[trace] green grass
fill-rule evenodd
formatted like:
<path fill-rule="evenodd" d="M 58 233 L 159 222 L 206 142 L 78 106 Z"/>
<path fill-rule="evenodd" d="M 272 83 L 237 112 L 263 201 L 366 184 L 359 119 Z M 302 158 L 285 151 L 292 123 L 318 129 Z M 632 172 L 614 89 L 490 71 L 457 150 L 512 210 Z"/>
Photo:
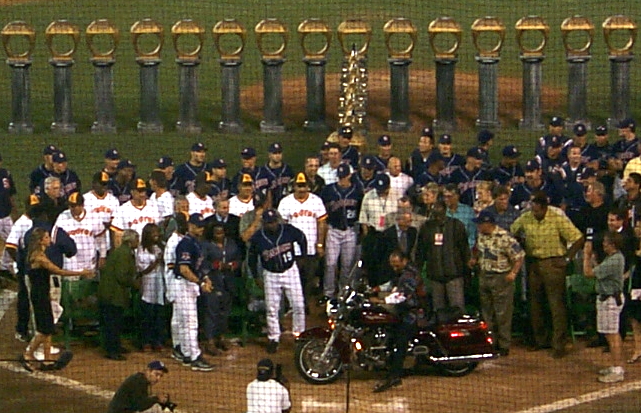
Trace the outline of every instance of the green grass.
<path fill-rule="evenodd" d="M 193 18 L 205 27 L 206 33 L 199 74 L 199 117 L 205 131 L 201 139 L 209 144 L 211 156 L 223 156 L 231 160 L 233 171 L 240 147 L 250 144 L 263 153 L 270 141 L 279 140 L 286 144 L 286 156 L 296 168 L 302 167 L 301 154 L 315 151 L 325 135 L 304 133 L 299 125 L 287 124 L 289 130 L 285 135 L 273 136 L 259 134 L 258 119 L 243 115 L 248 131 L 241 136 L 226 136 L 213 132 L 220 117 L 220 71 L 211 33 L 214 24 L 224 18 L 237 18 L 249 31 L 241 72 L 242 86 L 261 83 L 262 68 L 253 33 L 253 26 L 263 18 L 277 17 L 289 27 L 290 37 L 283 77 L 303 77 L 305 72 L 296 26 L 303 20 L 312 17 L 321 17 L 334 29 L 346 18 L 359 18 L 368 21 L 374 30 L 368 61 L 369 69 L 387 69 L 387 58 L 382 27 L 387 20 L 400 16 L 410 18 L 419 31 L 411 69 L 434 69 L 433 54 L 428 45 L 427 25 L 438 16 L 451 16 L 461 23 L 464 30 L 457 71 L 476 72 L 475 51 L 471 39 L 470 26 L 476 18 L 488 15 L 500 16 L 507 29 L 500 67 L 501 76 L 521 77 L 521 69 L 513 24 L 521 17 L 536 14 L 545 18 L 551 28 L 544 66 L 544 83 L 565 91 L 567 81 L 567 67 L 559 27 L 564 18 L 577 14 L 589 16 L 597 27 L 592 50 L 594 56 L 589 65 L 589 116 L 598 123 L 609 116 L 609 64 L 600 25 L 606 17 L 617 13 L 636 17 L 641 8 L 636 1 L 615 0 L 605 3 L 599 0 L 569 1 L 468 0 L 464 2 L 434 0 L 429 2 L 378 0 L 282 2 L 250 2 L 230 1 L 206 2 L 193 0 L 173 1 L 141 0 L 96 2 L 92 0 L 61 1 L 51 0 L 2 7 L 3 24 L 13 20 L 25 20 L 33 25 L 37 33 L 37 43 L 31 71 L 33 120 L 37 131 L 33 136 L 5 136 L 0 150 L 5 160 L 4 164 L 16 175 L 21 194 L 25 193 L 25 175 L 39 162 L 41 148 L 46 143 L 57 143 L 66 150 L 71 159 L 71 165 L 87 183 L 91 173 L 101 166 L 103 150 L 111 146 L 117 147 L 146 173 L 158 156 L 169 154 L 179 161 L 183 160 L 194 137 L 185 137 L 173 132 L 178 110 L 178 72 L 169 30 L 178 19 Z M 129 29 L 134 22 L 149 16 L 165 26 L 165 42 L 160 69 L 161 115 L 167 132 L 159 136 L 139 136 L 136 132 L 139 101 L 138 66 L 135 62 Z M 92 20 L 106 17 L 117 25 L 121 33 L 114 74 L 118 136 L 94 136 L 89 131 L 93 119 L 93 72 L 83 31 Z M 67 19 L 78 25 L 83 33 L 76 55 L 73 70 L 73 109 L 79 132 L 71 136 L 52 136 L 48 129 L 53 117 L 52 99 L 53 77 L 43 33 L 47 25 L 55 19 Z M 514 125 L 504 125 L 497 138 L 497 147 L 509 141 L 525 147 L 531 146 L 535 133 L 519 133 Z M 5 64 L 0 69 L 0 94 L 6 96 L 4 110 L 0 111 L 0 127 L 5 129 L 10 120 L 10 70 Z M 639 62 L 635 59 L 632 63 L 632 112 L 639 117 Z M 337 73 L 341 63 L 339 44 L 334 36 L 327 66 L 328 76 Z M 394 134 L 397 153 L 405 155 L 414 146 L 415 134 Z M 472 125 L 461 125 L 459 150 L 471 143 Z"/>

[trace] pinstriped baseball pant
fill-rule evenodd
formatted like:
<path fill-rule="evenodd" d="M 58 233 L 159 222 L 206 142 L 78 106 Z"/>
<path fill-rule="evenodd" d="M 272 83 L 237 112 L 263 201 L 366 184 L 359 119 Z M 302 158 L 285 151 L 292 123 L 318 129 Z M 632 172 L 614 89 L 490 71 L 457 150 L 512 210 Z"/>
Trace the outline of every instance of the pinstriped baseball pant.
<path fill-rule="evenodd" d="M 293 325 L 292 330 L 294 334 L 305 331 L 305 318 L 304 301 L 302 288 L 299 271 L 295 262 L 292 267 L 282 273 L 276 273 L 265 270 L 263 272 L 267 313 L 267 318 L 268 336 L 269 340 L 279 341 L 280 334 L 279 315 L 279 310 L 283 291 L 284 292 L 292 308 L 293 314 Z"/>
<path fill-rule="evenodd" d="M 323 283 L 323 294 L 328 297 L 334 297 L 336 289 L 336 269 L 339 258 L 341 263 L 341 268 L 339 276 L 338 288 L 341 289 L 347 284 L 349 274 L 356 259 L 357 254 L 357 236 L 354 228 L 350 228 L 342 230 L 331 227 L 328 230 L 326 238 L 326 265 Z"/>
<path fill-rule="evenodd" d="M 197 296 L 194 292 L 190 282 L 184 279 L 180 279 L 175 282 L 176 290 L 173 311 L 179 329 L 178 333 L 182 354 L 188 359 L 192 361 L 197 359 L 201 353 L 198 343 L 198 325 Z"/>

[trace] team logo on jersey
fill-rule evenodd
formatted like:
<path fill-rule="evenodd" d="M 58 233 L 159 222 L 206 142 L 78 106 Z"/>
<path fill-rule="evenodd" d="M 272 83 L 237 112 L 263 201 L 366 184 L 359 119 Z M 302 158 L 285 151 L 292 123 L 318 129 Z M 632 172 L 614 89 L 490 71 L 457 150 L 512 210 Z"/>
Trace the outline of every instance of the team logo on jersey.
<path fill-rule="evenodd" d="M 181 255 L 181 261 L 190 260 L 191 258 L 191 256 L 189 252 L 182 252 Z"/>

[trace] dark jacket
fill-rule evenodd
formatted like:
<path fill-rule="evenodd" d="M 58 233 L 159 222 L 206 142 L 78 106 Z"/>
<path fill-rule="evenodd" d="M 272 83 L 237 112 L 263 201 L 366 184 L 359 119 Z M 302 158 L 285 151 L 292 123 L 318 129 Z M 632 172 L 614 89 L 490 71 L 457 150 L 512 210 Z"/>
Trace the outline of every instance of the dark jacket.
<path fill-rule="evenodd" d="M 157 396 L 149 396 L 148 390 L 150 383 L 143 373 L 136 373 L 127 378 L 121 385 L 116 392 L 108 407 L 108 413 L 120 413 L 139 412 L 147 410 L 159 401 Z"/>
<path fill-rule="evenodd" d="M 467 274 L 467 264 L 470 258 L 470 250 L 464 225 L 458 220 L 447 216 L 444 221 L 430 220 L 426 221 L 419 231 L 416 254 L 416 260 L 419 270 L 425 267 L 427 277 L 438 282 L 447 282 Z"/>
<path fill-rule="evenodd" d="M 400 249 L 400 241 L 399 239 L 396 225 L 392 225 L 392 226 L 383 231 L 383 249 L 385 252 L 385 259 L 387 260 L 392 252 L 396 249 Z M 410 226 L 407 230 L 407 251 L 405 251 L 411 262 L 414 262 L 414 251 L 418 234 L 418 230 L 415 228 Z"/>
<path fill-rule="evenodd" d="M 123 244 L 108 255 L 105 265 L 101 272 L 98 290 L 98 298 L 100 303 L 108 304 L 119 307 L 128 308 L 131 301 L 131 288 L 137 288 L 139 284 L 138 273 L 136 268 L 134 251 L 128 244 Z"/>

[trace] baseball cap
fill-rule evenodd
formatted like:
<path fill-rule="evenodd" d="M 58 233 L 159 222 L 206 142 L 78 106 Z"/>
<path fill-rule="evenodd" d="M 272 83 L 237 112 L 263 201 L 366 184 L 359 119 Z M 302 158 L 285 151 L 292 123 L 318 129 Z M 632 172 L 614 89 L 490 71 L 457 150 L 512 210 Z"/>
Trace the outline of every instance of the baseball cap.
<path fill-rule="evenodd" d="M 206 225 L 206 221 L 201 213 L 194 213 L 189 216 L 188 224 L 189 223 L 195 225 L 199 227 L 203 227 Z"/>
<path fill-rule="evenodd" d="M 135 168 L 135 166 L 131 161 L 127 159 L 124 159 L 120 161 L 117 167 L 117 169 L 131 168 Z"/>
<path fill-rule="evenodd" d="M 109 181 L 110 180 L 109 176 L 106 172 L 102 171 L 99 171 L 93 175 L 92 180 L 93 183 L 100 183 L 106 185 Z"/>
<path fill-rule="evenodd" d="M 388 175 L 384 174 L 378 174 L 375 179 L 374 186 L 377 191 L 383 191 L 389 188 L 390 186 L 390 178 Z"/>
<path fill-rule="evenodd" d="M 484 152 L 481 148 L 477 147 L 471 147 L 467 152 L 466 156 L 468 157 L 472 157 L 478 160 L 484 159 L 483 158 Z"/>
<path fill-rule="evenodd" d="M 266 358 L 259 361 L 257 365 L 257 380 L 262 381 L 266 381 L 272 378 L 273 376 L 274 365 L 272 360 Z"/>
<path fill-rule="evenodd" d="M 282 146 L 280 143 L 276 142 L 270 144 L 268 150 L 269 153 L 281 153 L 283 150 Z"/>
<path fill-rule="evenodd" d="M 477 135 L 477 141 L 481 144 L 485 144 L 494 138 L 494 133 L 488 130 L 484 129 L 480 131 L 479 131 Z"/>
<path fill-rule="evenodd" d="M 247 174 L 242 174 L 240 181 L 241 184 L 252 184 L 253 182 L 251 175 Z"/>
<path fill-rule="evenodd" d="M 563 126 L 564 126 L 564 122 L 562 117 L 558 116 L 553 116 L 550 121 L 550 126 L 558 127 Z"/>
<path fill-rule="evenodd" d="M 392 144 L 391 137 L 388 135 L 381 135 L 378 139 L 378 145 L 381 146 L 388 146 Z"/>
<path fill-rule="evenodd" d="M 250 147 L 243 148 L 240 154 L 243 159 L 249 159 L 255 157 L 256 157 L 256 152 L 254 148 Z"/>
<path fill-rule="evenodd" d="M 30 194 L 28 200 L 28 205 L 31 206 L 38 205 L 40 202 L 40 200 L 38 196 L 34 194 Z"/>
<path fill-rule="evenodd" d="M 592 177 L 596 177 L 596 173 L 595 169 L 590 167 L 585 167 L 587 168 L 584 168 L 580 175 L 581 179 L 586 179 Z"/>
<path fill-rule="evenodd" d="M 595 128 L 595 135 L 600 136 L 604 136 L 608 134 L 608 130 L 607 126 L 604 125 L 600 125 Z"/>
<path fill-rule="evenodd" d="M 503 148 L 502 152 L 502 156 L 508 158 L 515 158 L 520 156 L 520 153 L 518 149 L 515 145 L 508 145 Z"/>
<path fill-rule="evenodd" d="M 218 158 L 214 160 L 211 165 L 212 168 L 225 168 L 228 166 L 223 158 Z"/>
<path fill-rule="evenodd" d="M 452 144 L 452 139 L 451 135 L 447 134 L 442 134 L 439 138 L 439 143 L 442 144 Z"/>
<path fill-rule="evenodd" d="M 194 143 L 191 147 L 191 151 L 194 152 L 198 152 L 207 151 L 207 149 L 203 142 L 196 142 L 198 143 Z"/>
<path fill-rule="evenodd" d="M 486 223 L 496 223 L 494 214 L 490 211 L 486 210 L 482 210 L 477 217 L 473 218 L 472 221 L 477 224 Z"/>
<path fill-rule="evenodd" d="M 353 135 L 353 130 L 351 126 L 344 126 L 339 129 L 338 134 L 339 136 L 351 139 Z"/>
<path fill-rule="evenodd" d="M 321 146 L 320 149 L 321 150 L 328 150 L 330 146 L 330 142 L 326 141 L 324 141 Z"/>
<path fill-rule="evenodd" d="M 43 151 L 43 155 L 52 155 L 59 150 L 58 149 L 56 146 L 52 145 L 46 145 Z"/>
<path fill-rule="evenodd" d="M 306 175 L 302 172 L 300 172 L 296 175 L 294 183 L 297 185 L 301 184 L 305 184 L 305 186 L 308 182 Z"/>
<path fill-rule="evenodd" d="M 562 146 L 562 143 L 559 137 L 555 136 L 551 136 L 548 140 L 548 142 L 547 142 L 549 147 L 558 148 Z"/>
<path fill-rule="evenodd" d="M 71 205 L 84 205 L 84 198 L 82 194 L 78 192 L 74 192 L 68 196 L 68 204 Z"/>
<path fill-rule="evenodd" d="M 52 156 L 52 161 L 55 163 L 60 163 L 67 162 L 68 160 L 65 153 L 61 151 L 57 151 L 59 152 L 55 152 Z"/>
<path fill-rule="evenodd" d="M 427 159 L 427 164 L 430 165 L 438 161 L 442 161 L 443 159 L 442 155 L 441 154 L 438 150 L 432 150 L 430 154 Z"/>
<path fill-rule="evenodd" d="M 337 171 L 337 175 L 339 179 L 345 178 L 351 174 L 350 166 L 344 163 L 342 163 L 338 166 Z"/>
<path fill-rule="evenodd" d="M 172 158 L 167 156 L 160 157 L 157 163 L 157 167 L 161 169 L 165 169 L 166 168 L 174 165 L 173 159 Z"/>
<path fill-rule="evenodd" d="M 377 163 L 373 155 L 366 155 L 362 158 L 361 162 L 361 166 L 364 168 L 369 169 L 376 169 L 377 167 Z"/>
<path fill-rule="evenodd" d="M 130 188 L 133 190 L 147 190 L 147 186 L 145 181 L 142 179 L 138 178 L 133 180 L 130 183 Z"/>
<path fill-rule="evenodd" d="M 427 136 L 433 138 L 434 136 L 434 132 L 432 128 L 430 127 L 424 127 L 421 132 L 421 136 Z"/>
<path fill-rule="evenodd" d="M 617 127 L 620 129 L 627 128 L 633 129 L 634 130 L 636 125 L 635 121 L 631 118 L 627 118 L 620 121 Z"/>
<path fill-rule="evenodd" d="M 540 163 L 535 159 L 531 159 L 526 163 L 525 168 L 526 171 L 533 171 L 537 170 L 541 168 Z"/>
<path fill-rule="evenodd" d="M 165 372 L 163 373 L 168 373 L 168 369 L 167 368 L 163 362 L 159 360 L 154 360 L 147 365 L 148 370 L 157 370 Z"/>
<path fill-rule="evenodd" d="M 573 126 L 573 131 L 574 135 L 579 136 L 584 136 L 587 134 L 587 130 L 586 126 L 582 123 L 578 123 Z"/>
<path fill-rule="evenodd" d="M 120 154 L 118 150 L 114 148 L 110 148 L 112 149 L 108 149 L 105 153 L 104 158 L 112 160 L 117 160 L 121 158 Z"/>
<path fill-rule="evenodd" d="M 267 209 L 263 212 L 262 219 L 265 224 L 266 223 L 276 222 L 278 219 L 278 214 L 276 210 L 269 208 L 271 209 Z"/>

